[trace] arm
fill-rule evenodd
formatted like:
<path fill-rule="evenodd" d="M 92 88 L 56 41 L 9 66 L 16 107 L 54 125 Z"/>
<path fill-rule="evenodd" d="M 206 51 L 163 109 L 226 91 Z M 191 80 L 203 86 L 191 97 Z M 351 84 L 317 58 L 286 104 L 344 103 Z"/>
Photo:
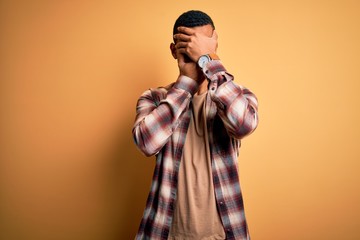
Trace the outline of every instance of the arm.
<path fill-rule="evenodd" d="M 170 47 L 173 55 L 177 60 L 179 71 L 179 76 L 176 82 L 166 94 L 166 97 L 157 104 L 152 94 L 151 90 L 146 91 L 140 98 L 137 103 L 135 123 L 133 129 L 133 137 L 135 142 L 138 147 L 147 157 L 158 153 L 166 143 L 178 125 L 181 115 L 188 109 L 189 103 L 193 95 L 198 91 L 199 87 L 203 80 L 198 77 L 198 73 L 197 64 L 194 62 L 187 62 L 185 59 L 185 55 L 176 50 L 174 42 Z"/>
<path fill-rule="evenodd" d="M 160 151 L 174 131 L 178 124 L 179 117 L 187 110 L 192 95 L 197 91 L 198 85 L 196 81 L 184 76 L 180 76 L 176 82 L 167 93 L 166 98 L 160 101 L 161 102 L 157 105 L 150 90 L 145 91 L 138 100 L 136 110 L 136 116 L 134 125 L 132 132 L 135 143 L 140 150 L 147 156 L 153 155 Z"/>
<path fill-rule="evenodd" d="M 258 124 L 258 102 L 256 96 L 248 89 L 238 85 L 233 80 L 233 76 L 227 72 L 221 62 L 216 60 L 208 63 L 203 70 L 206 77 L 210 80 L 209 89 L 209 93 L 212 100 L 216 103 L 218 110 L 218 114 L 222 120 L 226 129 L 231 136 L 235 138 L 240 139 L 254 131 Z"/>
<path fill-rule="evenodd" d="M 232 74 L 227 73 L 220 61 L 214 60 L 207 63 L 202 70 L 207 79 L 210 81 L 209 88 L 209 93 L 211 98 L 216 104 L 218 109 L 218 113 L 224 124 L 229 134 L 233 137 L 239 139 L 252 132 L 256 129 L 258 122 L 257 107 L 258 105 L 256 96 L 251 92 L 249 90 L 234 83 Z M 206 36 L 189 28 L 183 27 L 178 28 L 179 33 L 173 37 L 180 41 L 176 44 L 176 47 L 180 53 L 187 54 L 196 63 L 203 54 L 215 53 L 217 48 L 217 34 L 214 29 L 212 36 Z"/>

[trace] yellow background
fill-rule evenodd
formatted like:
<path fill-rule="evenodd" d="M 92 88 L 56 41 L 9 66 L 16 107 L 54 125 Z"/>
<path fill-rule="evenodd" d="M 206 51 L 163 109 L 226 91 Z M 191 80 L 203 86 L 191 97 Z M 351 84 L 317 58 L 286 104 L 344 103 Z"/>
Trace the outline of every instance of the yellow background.
<path fill-rule="evenodd" d="M 174 21 L 183 12 L 190 9 L 201 9 L 213 17 L 219 36 L 219 55 L 227 69 L 235 76 L 236 82 L 246 86 L 257 94 L 260 104 L 260 124 L 255 133 L 243 141 L 240 158 L 241 182 L 249 227 L 253 240 L 360 239 L 360 194 L 359 190 L 360 130 L 360 93 L 360 1 L 354 0 L 293 1 L 289 0 L 211 1 L 0 1 L 0 238 L 6 240 L 50 239 L 69 240 L 132 239 L 140 222 L 151 181 L 154 159 L 143 157 L 133 144 L 131 132 L 137 98 L 147 88 L 168 84 L 176 79 L 178 71 L 169 49 Z"/>

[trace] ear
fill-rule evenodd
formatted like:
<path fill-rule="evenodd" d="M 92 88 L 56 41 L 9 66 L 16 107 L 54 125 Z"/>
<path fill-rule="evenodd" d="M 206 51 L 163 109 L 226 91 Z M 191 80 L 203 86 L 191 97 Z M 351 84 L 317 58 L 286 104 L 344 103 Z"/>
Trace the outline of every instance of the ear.
<path fill-rule="evenodd" d="M 215 38 L 213 39 L 218 40 L 218 35 L 216 31 L 217 30 L 213 30 L 212 38 Z"/>
<path fill-rule="evenodd" d="M 176 51 L 175 44 L 173 43 L 171 43 L 170 46 L 171 53 L 174 59 L 177 59 Z"/>
<path fill-rule="evenodd" d="M 218 40 L 217 42 L 218 38 L 218 35 L 216 31 L 217 30 L 213 30 L 213 33 L 212 38 L 216 40 L 216 44 L 215 53 L 217 51 L 218 47 Z"/>

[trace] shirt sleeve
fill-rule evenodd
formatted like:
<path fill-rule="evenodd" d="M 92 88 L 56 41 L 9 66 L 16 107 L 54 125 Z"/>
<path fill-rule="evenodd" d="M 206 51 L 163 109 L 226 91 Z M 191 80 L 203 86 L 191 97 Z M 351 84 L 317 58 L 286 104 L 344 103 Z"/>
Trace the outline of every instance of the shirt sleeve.
<path fill-rule="evenodd" d="M 233 82 L 234 77 L 228 73 L 222 64 L 219 60 L 215 60 L 209 62 L 203 69 L 205 75 L 210 82 L 209 87 L 209 92 L 211 99 L 215 102 L 218 109 L 217 113 L 223 121 L 225 127 L 230 135 L 235 138 L 240 139 L 254 131 L 258 124 L 258 101 L 255 95 L 248 89 Z"/>
<path fill-rule="evenodd" d="M 136 145 L 147 157 L 158 153 L 168 140 L 169 137 L 173 134 L 174 130 L 178 125 L 180 116 L 187 110 L 190 101 L 192 97 L 197 91 L 199 86 L 197 82 L 185 76 L 180 76 L 167 93 L 164 99 L 157 101 L 153 93 L 153 90 L 148 90 L 143 93 L 137 102 L 135 122 L 132 131 L 133 137 Z"/>

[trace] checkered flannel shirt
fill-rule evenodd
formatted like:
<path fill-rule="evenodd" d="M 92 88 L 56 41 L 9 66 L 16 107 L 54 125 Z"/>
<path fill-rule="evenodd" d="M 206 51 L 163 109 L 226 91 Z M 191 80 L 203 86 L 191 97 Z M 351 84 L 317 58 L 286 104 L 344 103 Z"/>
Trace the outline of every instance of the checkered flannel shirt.
<path fill-rule="evenodd" d="M 185 139 L 190 120 L 189 104 L 193 95 L 199 90 L 197 82 L 185 76 L 180 76 L 176 82 L 166 87 L 162 87 L 145 91 L 138 100 L 136 110 L 136 117 L 133 129 L 133 137 L 138 148 L 147 156 L 156 155 L 156 163 L 150 192 L 147 201 L 146 206 L 136 239 L 164 240 L 168 238 L 174 212 L 176 199 L 178 174 Z M 239 153 L 240 139 L 254 131 L 258 123 L 257 108 L 258 104 L 256 96 L 246 88 L 238 85 L 233 81 L 233 76 L 227 72 L 219 59 L 210 62 L 202 69 L 209 82 L 206 104 L 206 118 L 208 129 L 211 154 L 213 181 L 217 206 L 226 235 L 226 239 L 237 239 L 246 240 L 250 239 L 249 233 L 245 217 L 243 201 L 239 180 L 238 163 L 237 158 Z"/>

